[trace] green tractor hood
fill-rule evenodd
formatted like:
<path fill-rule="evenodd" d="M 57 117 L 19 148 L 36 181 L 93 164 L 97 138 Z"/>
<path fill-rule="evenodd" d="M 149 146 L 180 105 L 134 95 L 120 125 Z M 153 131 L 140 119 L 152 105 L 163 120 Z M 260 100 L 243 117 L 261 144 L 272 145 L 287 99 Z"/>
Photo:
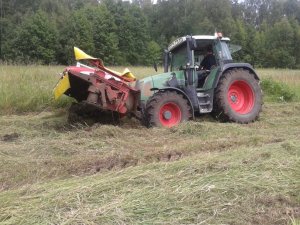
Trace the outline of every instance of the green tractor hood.
<path fill-rule="evenodd" d="M 141 96 L 141 102 L 142 104 L 146 104 L 147 100 L 154 94 L 157 89 L 162 89 L 166 88 L 171 87 L 183 88 L 185 85 L 185 78 L 184 71 L 177 71 L 173 72 L 169 72 L 151 76 L 141 79 L 137 81 L 136 82 L 135 89 L 140 90 Z"/>

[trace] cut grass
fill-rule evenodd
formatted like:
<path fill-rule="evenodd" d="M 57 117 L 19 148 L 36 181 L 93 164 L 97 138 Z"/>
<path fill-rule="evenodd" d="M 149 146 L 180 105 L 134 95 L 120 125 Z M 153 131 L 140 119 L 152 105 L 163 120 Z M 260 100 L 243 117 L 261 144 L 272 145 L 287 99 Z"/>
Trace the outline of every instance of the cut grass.
<path fill-rule="evenodd" d="M 200 118 L 196 121 L 183 124 L 178 128 L 166 129 L 153 128 L 147 129 L 135 120 L 125 120 L 121 126 L 103 125 L 95 125 L 91 127 L 72 127 L 67 124 L 65 113 L 60 114 L 44 113 L 36 115 L 12 116 L 0 116 L 0 126 L 5 128 L 0 131 L 1 143 L 0 170 L 2 189 L 17 187 L 24 184 L 29 184 L 53 178 L 62 178 L 74 175 L 84 175 L 146 163 L 161 161 L 170 161 L 201 152 L 210 152 L 233 148 L 240 146 L 252 147 L 274 142 L 281 142 L 285 140 L 294 139 L 299 136 L 299 123 L 300 105 L 281 104 L 279 105 L 265 106 L 265 110 L 260 120 L 252 124 L 244 125 L 232 123 L 220 123 L 208 117 Z M 16 164 L 21 166 L 15 167 Z"/>
<path fill-rule="evenodd" d="M 0 224 L 223 224 L 284 224 L 299 220 L 299 210 L 300 204 L 299 163 L 300 144 L 299 140 L 300 106 L 297 102 L 296 103 L 266 104 L 260 120 L 252 124 L 244 125 L 229 123 L 219 123 L 207 117 L 198 118 L 195 122 L 186 123 L 171 129 L 147 129 L 134 120 L 125 120 L 121 126 L 102 125 L 74 127 L 67 126 L 64 112 L 4 116 L 0 117 L 0 126 L 6 128 L 0 131 L 0 182 L 2 190 L 0 194 Z"/>
<path fill-rule="evenodd" d="M 289 222 L 290 216 L 298 217 L 299 203 L 299 180 L 295 179 L 299 170 L 299 160 L 297 156 L 300 143 L 295 141 L 289 148 L 282 143 L 269 144 L 263 147 L 247 148 L 234 148 L 229 151 L 215 152 L 208 152 L 185 158 L 179 161 L 168 163 L 161 162 L 144 165 L 82 178 L 80 177 L 29 186 L 0 193 L 0 199 L 2 203 L 0 221 L 4 224 L 285 224 Z"/>

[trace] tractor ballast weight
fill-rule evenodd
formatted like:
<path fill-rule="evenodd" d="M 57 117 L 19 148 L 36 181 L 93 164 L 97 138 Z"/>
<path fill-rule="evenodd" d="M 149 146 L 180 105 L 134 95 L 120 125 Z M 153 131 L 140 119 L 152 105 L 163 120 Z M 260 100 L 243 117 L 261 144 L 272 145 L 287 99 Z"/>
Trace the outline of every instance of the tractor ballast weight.
<path fill-rule="evenodd" d="M 100 111 L 116 113 L 121 117 L 128 115 L 132 115 L 144 122 L 148 126 L 159 126 L 172 127 L 184 121 L 195 118 L 195 113 L 199 114 L 210 113 L 220 120 L 242 123 L 248 123 L 257 119 L 261 110 L 262 102 L 262 93 L 259 83 L 259 78 L 251 65 L 247 63 L 234 63 L 232 59 L 231 54 L 238 46 L 229 46 L 229 38 L 224 38 L 219 35 L 210 36 L 200 35 L 196 36 L 187 36 L 179 38 L 169 45 L 165 52 L 164 73 L 147 77 L 137 80 L 127 68 L 122 74 L 104 66 L 101 60 L 90 56 L 74 47 L 76 60 L 87 60 L 93 67 L 79 63 L 75 66 L 67 67 L 63 73 L 61 78 L 54 91 L 56 99 L 63 94 L 75 98 L 79 104 L 91 106 Z M 204 57 L 208 48 L 212 48 L 216 63 L 209 70 L 201 68 Z"/>

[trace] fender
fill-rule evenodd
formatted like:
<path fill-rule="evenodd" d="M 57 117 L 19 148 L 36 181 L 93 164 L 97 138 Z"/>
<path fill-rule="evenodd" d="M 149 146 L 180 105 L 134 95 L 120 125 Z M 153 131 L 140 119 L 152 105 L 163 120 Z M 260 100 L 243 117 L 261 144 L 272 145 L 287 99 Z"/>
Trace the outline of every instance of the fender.
<path fill-rule="evenodd" d="M 248 70 L 255 75 L 255 79 L 260 80 L 257 74 L 253 68 L 249 63 L 226 63 L 228 64 L 224 64 L 222 68 L 220 68 L 219 72 L 214 82 L 213 87 L 214 88 L 216 88 L 220 78 L 221 78 L 221 76 L 229 70 L 235 68 L 242 68 Z"/>
<path fill-rule="evenodd" d="M 192 118 L 194 121 L 195 117 L 194 112 L 194 108 L 192 102 L 185 92 L 178 88 L 172 87 L 165 87 L 163 88 L 152 88 L 149 90 L 154 91 L 168 91 L 168 90 L 172 91 L 176 91 L 178 93 L 182 94 L 188 101 L 191 108 Z"/>

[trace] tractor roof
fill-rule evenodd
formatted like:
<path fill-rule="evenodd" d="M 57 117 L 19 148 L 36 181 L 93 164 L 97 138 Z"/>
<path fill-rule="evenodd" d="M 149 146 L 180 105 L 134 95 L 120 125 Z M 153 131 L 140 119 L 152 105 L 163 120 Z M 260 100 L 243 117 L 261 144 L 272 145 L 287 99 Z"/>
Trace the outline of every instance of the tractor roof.
<path fill-rule="evenodd" d="M 172 42 L 168 47 L 168 51 L 174 50 L 176 48 L 182 44 L 186 42 L 187 36 L 182 36 L 184 37 L 181 37 Z M 219 38 L 217 36 L 209 35 L 194 35 L 196 36 L 191 36 L 196 40 L 215 40 Z M 221 40 L 225 41 L 229 41 L 231 40 L 227 37 L 222 37 Z"/>

